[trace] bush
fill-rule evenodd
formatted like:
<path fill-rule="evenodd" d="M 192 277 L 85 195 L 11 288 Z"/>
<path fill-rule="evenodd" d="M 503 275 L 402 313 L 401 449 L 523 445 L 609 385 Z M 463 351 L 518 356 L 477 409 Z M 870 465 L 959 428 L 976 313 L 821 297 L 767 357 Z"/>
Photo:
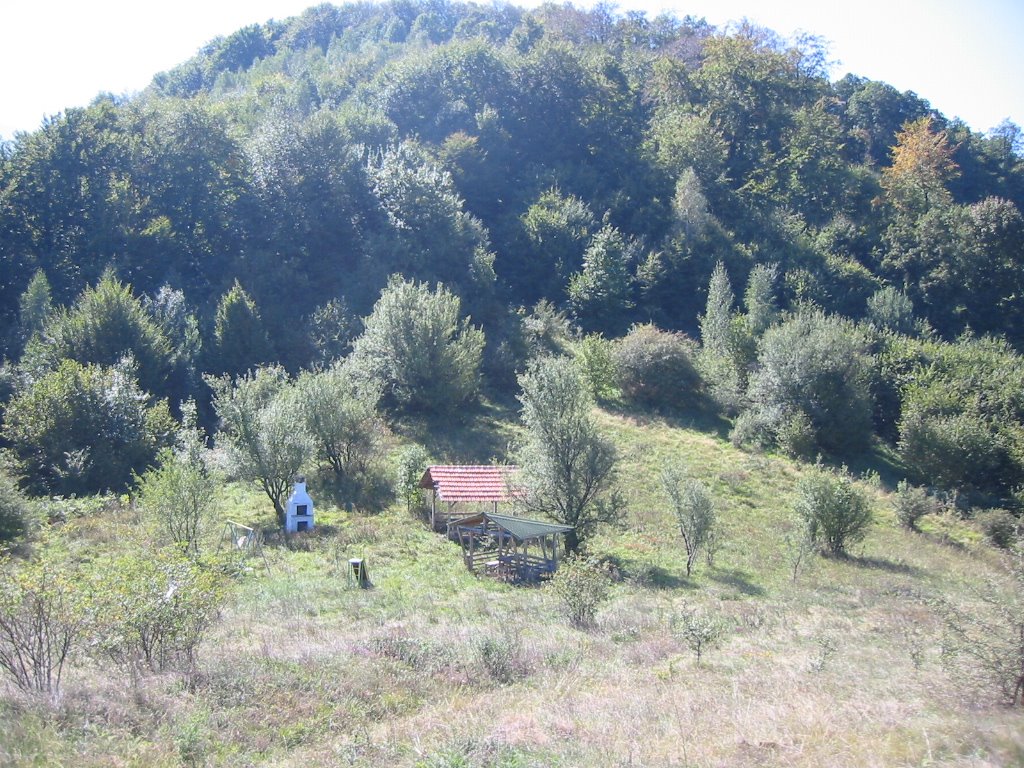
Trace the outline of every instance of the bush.
<path fill-rule="evenodd" d="M 694 652 L 697 664 L 701 663 L 702 657 L 707 650 L 720 644 L 725 636 L 725 626 L 719 618 L 704 611 L 693 609 L 685 609 L 673 619 L 673 629 L 676 635 Z"/>
<path fill-rule="evenodd" d="M 815 458 L 817 443 L 816 435 L 813 424 L 803 411 L 796 411 L 781 421 L 777 429 L 776 438 L 779 449 L 788 456 L 796 459 L 811 460 Z"/>
<path fill-rule="evenodd" d="M 565 615 L 572 626 L 579 628 L 588 628 L 594 625 L 597 608 L 609 598 L 609 578 L 603 567 L 596 560 L 571 557 L 564 560 L 551 583 L 551 588 L 559 600 Z"/>
<path fill-rule="evenodd" d="M 58 695 L 64 664 L 83 633 L 84 622 L 79 583 L 63 565 L 47 560 L 18 565 L 3 559 L 0 563 L 0 666 L 20 690 Z"/>
<path fill-rule="evenodd" d="M 1020 468 L 1012 466 L 1010 455 L 1002 436 L 980 417 L 971 413 L 948 414 L 928 412 L 917 407 L 911 407 L 900 422 L 898 447 L 901 458 L 906 467 L 921 482 L 947 490 L 1005 490 L 1007 485 L 1020 477 Z"/>
<path fill-rule="evenodd" d="M 626 399 L 648 406 L 678 406 L 683 398 L 692 397 L 701 390 L 701 378 L 693 364 L 698 346 L 683 334 L 663 331 L 651 324 L 633 326 L 627 335 L 618 342 L 615 349 L 614 361 L 619 374 L 619 384 L 623 395 Z"/>
<path fill-rule="evenodd" d="M 894 509 L 898 522 L 907 529 L 916 531 L 918 523 L 922 517 L 937 510 L 938 503 L 925 489 L 911 485 L 905 480 L 901 480 L 897 486 L 897 490 L 894 500 Z"/>
<path fill-rule="evenodd" d="M 779 433 L 792 426 L 788 419 L 802 413 L 812 428 L 814 447 L 825 452 L 842 453 L 857 451 L 867 445 L 872 434 L 872 409 L 869 387 L 870 360 L 864 338 L 848 321 L 818 312 L 797 314 L 780 325 L 768 329 L 759 343 L 757 369 L 751 377 L 748 392 L 752 410 L 758 413 L 757 421 L 770 427 L 778 440 Z M 809 453 L 803 445 L 807 441 L 807 426 L 797 423 L 801 453 Z"/>
<path fill-rule="evenodd" d="M 0 543 L 14 539 L 24 533 L 31 515 L 31 503 L 18 488 L 15 481 L 0 467 Z"/>
<path fill-rule="evenodd" d="M 987 509 L 977 514 L 976 518 L 987 540 L 994 546 L 1001 549 L 1010 549 L 1018 539 L 1021 528 L 1020 522 L 1013 514 L 1003 509 Z"/>
<path fill-rule="evenodd" d="M 796 492 L 795 511 L 806 527 L 808 537 L 811 541 L 823 546 L 832 554 L 838 556 L 845 556 L 847 546 L 863 540 L 873 518 L 872 511 L 865 494 L 857 488 L 845 468 L 839 471 L 828 469 L 819 465 L 814 467 L 798 482 Z"/>
<path fill-rule="evenodd" d="M 53 371 L 41 377 L 14 398 L 6 408 L 3 434 L 11 445 L 20 472 L 34 492 L 67 495 L 126 489 L 134 472 L 141 471 L 168 441 L 174 425 L 165 401 L 147 407 L 148 395 L 139 388 L 131 364 L 105 368 L 65 360 Z"/>
<path fill-rule="evenodd" d="M 188 676 L 195 671 L 198 647 L 217 616 L 223 593 L 216 571 L 187 558 L 174 549 L 151 553 L 126 555 L 113 560 L 97 562 L 96 575 L 91 584 L 94 616 L 93 647 L 130 673 L 176 671 Z"/>
<path fill-rule="evenodd" d="M 458 297 L 439 284 L 433 292 L 426 284 L 409 282 L 393 275 L 366 321 L 364 333 L 356 340 L 351 358 L 352 369 L 365 381 L 383 384 L 386 404 L 414 411 L 451 414 L 476 401 L 479 392 L 484 333 L 470 325 L 468 318 L 459 317 L 461 304 Z"/>

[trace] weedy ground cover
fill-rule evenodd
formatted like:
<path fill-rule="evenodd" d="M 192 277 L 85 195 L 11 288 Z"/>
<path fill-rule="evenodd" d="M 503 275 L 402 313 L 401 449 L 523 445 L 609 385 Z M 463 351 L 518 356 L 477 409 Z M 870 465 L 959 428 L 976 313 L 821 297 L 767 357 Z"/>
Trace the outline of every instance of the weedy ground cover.
<path fill-rule="evenodd" d="M 954 516 L 922 520 L 919 533 L 898 526 L 889 489 L 870 476 L 860 482 L 876 512 L 870 532 L 842 559 L 811 552 L 794 568 L 793 490 L 805 468 L 777 456 L 739 452 L 722 438 L 673 419 L 600 412 L 600 425 L 621 450 L 620 480 L 630 502 L 623 526 L 601 530 L 588 548 L 610 573 L 610 592 L 587 627 L 574 627 L 549 587 L 514 587 L 471 575 L 462 565 L 460 550 L 398 505 L 373 516 L 323 505 L 316 531 L 289 541 L 270 536 L 264 548 L 270 568 L 251 558 L 232 580 L 228 599 L 202 648 L 195 678 L 150 674 L 128 680 L 85 652 L 77 655 L 57 703 L 6 692 L 0 700 L 0 762 L 12 765 L 360 765 L 425 766 L 1008 765 L 1024 761 L 1020 709 L 1005 708 L 984 681 L 951 662 L 936 598 L 970 601 L 998 571 L 996 553 Z M 658 469 L 671 461 L 707 487 L 715 500 L 720 535 L 712 564 L 700 560 L 689 578 L 675 517 L 658 484 Z M 112 526 L 83 511 L 63 544 L 77 557 L 124 546 L 141 536 L 128 511 Z M 221 496 L 224 516 L 269 525 L 257 494 L 231 485 Z M 361 557 L 368 565 L 372 588 L 355 589 L 346 577 L 349 557 Z M 714 638 L 694 653 L 693 618 L 713 620 Z M 481 443 L 492 446 L 513 429 L 496 420 Z"/>

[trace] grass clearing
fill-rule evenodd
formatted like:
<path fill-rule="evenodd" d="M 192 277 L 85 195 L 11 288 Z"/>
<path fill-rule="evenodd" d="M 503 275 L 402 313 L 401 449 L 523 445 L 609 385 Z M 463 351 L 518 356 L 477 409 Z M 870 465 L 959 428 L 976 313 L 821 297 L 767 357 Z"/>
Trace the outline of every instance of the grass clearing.
<path fill-rule="evenodd" d="M 265 549 L 270 569 L 251 559 L 200 654 L 200 671 L 191 687 L 172 675 L 123 680 L 101 662 L 77 657 L 59 703 L 46 704 L 7 693 L 0 700 L 0 763 L 12 765 L 211 765 L 504 766 L 1009 765 L 1024 762 L 1021 712 L 998 706 L 990 691 L 969 686 L 951 670 L 943 653 L 941 623 L 928 597 L 967 595 L 993 572 L 997 558 L 961 520 L 927 520 L 922 534 L 901 530 L 892 516 L 888 490 L 868 482 L 877 521 L 848 559 L 811 556 L 795 577 L 786 543 L 793 487 L 804 469 L 780 457 L 739 452 L 722 438 L 669 419 L 600 412 L 600 425 L 620 446 L 630 513 L 621 529 L 605 529 L 590 547 L 618 568 L 610 597 L 586 632 L 572 628 L 545 587 L 517 588 L 472 576 L 462 565 L 459 549 L 396 506 L 374 517 L 318 507 L 318 530 L 289 542 L 269 537 Z M 713 566 L 701 562 L 687 580 L 682 543 L 658 484 L 657 471 L 665 461 L 679 462 L 714 495 L 724 535 Z M 140 535 L 128 514 L 112 527 L 84 514 L 72 540 L 76 554 L 116 547 Z M 678 630 L 678 618 L 691 609 L 714 615 L 723 627 L 721 641 L 697 658 Z M 270 526 L 260 496 L 232 486 L 223 496 L 226 516 Z M 363 591 L 348 584 L 348 558 L 363 557 L 373 586 Z M 495 418 L 482 445 L 515 431 Z"/>

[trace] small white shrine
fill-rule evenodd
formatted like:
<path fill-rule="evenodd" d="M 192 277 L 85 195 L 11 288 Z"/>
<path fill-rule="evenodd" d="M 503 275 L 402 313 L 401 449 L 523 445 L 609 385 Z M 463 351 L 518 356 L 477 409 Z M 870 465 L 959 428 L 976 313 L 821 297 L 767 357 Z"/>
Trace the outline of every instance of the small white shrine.
<path fill-rule="evenodd" d="M 307 494 L 305 479 L 302 475 L 295 478 L 294 490 L 288 500 L 285 512 L 285 531 L 291 533 L 312 530 L 314 526 L 314 508 L 312 498 Z"/>

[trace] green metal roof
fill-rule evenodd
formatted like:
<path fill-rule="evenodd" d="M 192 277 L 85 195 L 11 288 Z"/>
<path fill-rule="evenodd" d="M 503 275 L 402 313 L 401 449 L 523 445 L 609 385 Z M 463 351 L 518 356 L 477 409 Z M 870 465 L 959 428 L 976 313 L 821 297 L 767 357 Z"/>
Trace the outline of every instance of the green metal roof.
<path fill-rule="evenodd" d="M 482 519 L 486 519 L 498 526 L 518 540 L 522 541 L 553 534 L 563 534 L 575 530 L 572 526 L 561 525 L 511 516 L 488 513 L 482 513 L 451 523 L 455 526 L 464 525 Z"/>

